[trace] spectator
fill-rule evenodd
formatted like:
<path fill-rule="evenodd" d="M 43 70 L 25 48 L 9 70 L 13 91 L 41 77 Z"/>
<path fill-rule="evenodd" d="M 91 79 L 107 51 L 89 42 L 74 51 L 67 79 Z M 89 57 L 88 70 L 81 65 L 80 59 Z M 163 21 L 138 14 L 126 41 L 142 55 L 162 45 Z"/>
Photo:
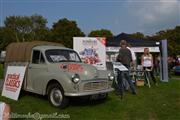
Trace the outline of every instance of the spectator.
<path fill-rule="evenodd" d="M 177 65 L 180 65 L 180 56 L 178 54 L 177 59 Z"/>
<path fill-rule="evenodd" d="M 160 60 L 159 55 L 157 55 L 155 56 L 154 67 L 155 75 L 158 76 L 160 72 Z"/>
<path fill-rule="evenodd" d="M 170 79 L 171 77 L 171 71 L 173 68 L 173 57 L 169 56 L 168 59 L 168 72 Z"/>
<path fill-rule="evenodd" d="M 141 63 L 143 67 L 143 70 L 147 70 L 147 69 L 151 71 L 147 71 L 150 73 L 152 79 L 156 86 L 157 84 L 157 83 L 153 73 L 153 66 L 154 68 L 153 61 L 153 56 L 150 54 L 149 49 L 150 48 L 144 48 L 144 52 L 141 58 Z"/>

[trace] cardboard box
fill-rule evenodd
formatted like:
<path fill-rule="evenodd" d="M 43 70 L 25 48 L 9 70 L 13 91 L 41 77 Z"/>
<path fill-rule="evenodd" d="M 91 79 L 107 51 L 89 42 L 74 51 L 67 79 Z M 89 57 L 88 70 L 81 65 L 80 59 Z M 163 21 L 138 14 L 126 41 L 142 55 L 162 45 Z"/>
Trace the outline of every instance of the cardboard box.
<path fill-rule="evenodd" d="M 136 80 L 136 85 L 139 86 L 144 86 L 144 79 L 140 80 Z"/>

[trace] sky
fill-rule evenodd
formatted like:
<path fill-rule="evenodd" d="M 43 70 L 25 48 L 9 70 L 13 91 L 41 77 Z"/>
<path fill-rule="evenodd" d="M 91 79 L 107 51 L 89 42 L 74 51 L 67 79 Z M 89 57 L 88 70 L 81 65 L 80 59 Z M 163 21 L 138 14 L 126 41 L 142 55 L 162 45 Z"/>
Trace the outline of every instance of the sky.
<path fill-rule="evenodd" d="M 0 26 L 4 25 L 3 23 L 6 17 L 14 15 L 30 16 L 34 14 L 38 14 L 43 16 L 48 21 L 47 25 L 49 28 L 60 19 L 65 18 L 76 21 L 80 29 L 87 35 L 93 30 L 102 29 L 106 29 L 111 30 L 114 35 L 117 35 L 123 32 L 131 34 L 129 33 L 141 32 L 147 35 L 152 35 L 161 30 L 170 29 L 174 28 L 176 26 L 180 25 L 180 0 L 0 0 Z"/>

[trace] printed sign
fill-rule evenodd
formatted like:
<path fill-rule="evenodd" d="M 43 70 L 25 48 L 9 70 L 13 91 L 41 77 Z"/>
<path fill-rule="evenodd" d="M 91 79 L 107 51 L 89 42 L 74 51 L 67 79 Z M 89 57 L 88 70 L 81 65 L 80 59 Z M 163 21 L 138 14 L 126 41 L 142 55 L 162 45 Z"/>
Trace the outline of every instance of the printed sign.
<path fill-rule="evenodd" d="M 128 70 L 124 65 L 119 62 L 112 62 L 113 64 L 113 68 L 115 69 L 119 69 L 121 71 L 128 71 Z"/>
<path fill-rule="evenodd" d="M 5 79 L 2 93 L 2 96 L 5 96 L 12 99 L 17 100 L 18 100 L 19 95 L 23 81 L 26 68 L 26 66 L 8 66 Z"/>
<path fill-rule="evenodd" d="M 73 40 L 73 47 L 75 51 L 77 51 L 80 56 L 81 60 L 85 63 L 94 65 L 97 69 L 102 70 L 106 70 L 106 48 L 105 43 L 106 45 L 106 40 L 105 38 L 97 37 L 98 38 L 94 37 L 74 37 Z"/>
<path fill-rule="evenodd" d="M 79 73 L 83 72 L 83 67 L 81 65 L 77 64 L 61 64 L 60 67 L 61 69 L 68 70 L 70 72 L 79 72 Z"/>

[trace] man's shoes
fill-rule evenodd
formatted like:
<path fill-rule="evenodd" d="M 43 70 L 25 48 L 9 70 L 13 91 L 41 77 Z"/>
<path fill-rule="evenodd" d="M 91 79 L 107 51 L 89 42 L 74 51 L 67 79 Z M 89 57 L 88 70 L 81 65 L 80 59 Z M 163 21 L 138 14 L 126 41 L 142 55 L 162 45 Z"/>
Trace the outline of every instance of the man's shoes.
<path fill-rule="evenodd" d="M 131 93 L 134 95 L 137 95 L 137 92 L 135 91 Z"/>
<path fill-rule="evenodd" d="M 122 94 L 123 93 L 117 92 L 115 92 L 116 95 L 121 96 Z"/>

